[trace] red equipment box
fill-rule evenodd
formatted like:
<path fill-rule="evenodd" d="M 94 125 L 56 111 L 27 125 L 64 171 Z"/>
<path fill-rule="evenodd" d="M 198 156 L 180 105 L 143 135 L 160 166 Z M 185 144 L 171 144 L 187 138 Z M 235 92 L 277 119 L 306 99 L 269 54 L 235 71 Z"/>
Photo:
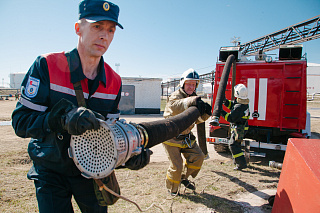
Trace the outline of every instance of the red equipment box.
<path fill-rule="evenodd" d="M 281 213 L 302 212 L 311 213 L 320 211 L 320 164 L 319 160 L 320 156 L 320 139 L 303 139 L 291 138 L 289 140 L 286 152 L 280 177 L 277 189 L 277 192 L 271 213 Z"/>

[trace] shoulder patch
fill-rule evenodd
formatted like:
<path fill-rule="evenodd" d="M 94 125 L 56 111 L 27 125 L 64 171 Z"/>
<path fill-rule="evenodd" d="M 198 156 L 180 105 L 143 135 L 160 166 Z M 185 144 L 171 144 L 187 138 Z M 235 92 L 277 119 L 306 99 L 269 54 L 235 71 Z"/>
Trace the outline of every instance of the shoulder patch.
<path fill-rule="evenodd" d="M 25 91 L 25 95 L 30 98 L 32 98 L 36 96 L 39 88 L 40 82 L 40 80 L 36 78 L 29 76 L 29 77 L 26 87 Z"/>

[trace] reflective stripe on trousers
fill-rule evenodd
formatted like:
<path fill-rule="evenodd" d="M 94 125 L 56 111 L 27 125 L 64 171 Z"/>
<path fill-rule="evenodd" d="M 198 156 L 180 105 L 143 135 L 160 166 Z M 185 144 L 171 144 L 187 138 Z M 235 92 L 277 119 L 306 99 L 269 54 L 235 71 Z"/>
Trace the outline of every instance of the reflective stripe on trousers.
<path fill-rule="evenodd" d="M 166 188 L 172 192 L 177 192 L 181 179 L 187 179 L 191 175 L 194 179 L 200 170 L 204 159 L 204 155 L 201 150 L 197 143 L 193 143 L 192 148 L 182 148 L 174 146 L 171 146 L 167 144 L 163 143 L 166 152 L 170 163 L 170 165 L 167 171 L 166 180 Z M 182 153 L 186 161 L 183 163 Z M 172 139 L 168 141 L 170 142 L 172 140 Z"/>

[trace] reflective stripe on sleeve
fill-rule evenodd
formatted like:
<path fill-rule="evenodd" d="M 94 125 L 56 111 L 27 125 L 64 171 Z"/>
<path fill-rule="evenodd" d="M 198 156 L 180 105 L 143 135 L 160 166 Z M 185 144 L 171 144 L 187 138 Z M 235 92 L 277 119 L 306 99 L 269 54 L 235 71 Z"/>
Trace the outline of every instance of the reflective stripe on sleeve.
<path fill-rule="evenodd" d="M 21 97 L 19 101 L 20 103 L 28 108 L 30 108 L 30 109 L 42 112 L 46 111 L 47 107 L 48 108 L 47 106 L 43 106 L 41 105 L 35 104 L 26 99 L 22 97 Z"/>
<path fill-rule="evenodd" d="M 244 116 L 241 118 L 248 120 L 250 116 Z"/>
<path fill-rule="evenodd" d="M 229 109 L 231 109 L 231 101 L 229 101 L 229 103 L 227 107 Z"/>
<path fill-rule="evenodd" d="M 243 152 L 242 152 L 240 153 L 239 153 L 235 155 L 232 156 L 235 158 L 245 155 L 244 154 Z"/>
<path fill-rule="evenodd" d="M 227 121 L 230 114 L 231 113 L 227 113 L 224 118 L 226 121 Z"/>

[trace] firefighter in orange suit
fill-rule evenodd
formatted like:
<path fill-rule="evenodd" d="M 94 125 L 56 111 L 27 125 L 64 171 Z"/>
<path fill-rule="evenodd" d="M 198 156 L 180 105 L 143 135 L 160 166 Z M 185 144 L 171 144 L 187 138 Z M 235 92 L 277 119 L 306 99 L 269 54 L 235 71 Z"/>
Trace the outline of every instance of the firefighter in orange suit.
<path fill-rule="evenodd" d="M 194 126 L 194 124 L 181 133 L 176 137 L 169 140 L 163 143 L 165 149 L 170 162 L 170 165 L 167 171 L 166 180 L 166 187 L 171 195 L 177 195 L 180 184 L 181 183 L 187 188 L 195 191 L 195 184 L 189 181 L 188 178 L 190 175 L 194 178 L 196 177 L 200 170 L 205 157 L 201 149 L 197 144 L 194 136 L 191 131 Z M 197 106 L 201 115 L 196 122 L 197 123 L 205 122 L 211 116 L 211 106 L 208 104 L 203 102 L 200 97 L 196 95 L 195 91 L 200 81 L 198 73 L 192 69 L 189 69 L 183 73 L 179 84 L 180 88 L 171 94 L 164 111 L 164 118 L 168 118 L 176 115 L 182 112 L 191 106 Z M 184 157 L 186 162 L 183 162 L 182 154 Z"/>
<path fill-rule="evenodd" d="M 229 148 L 232 154 L 233 159 L 236 166 L 234 169 L 237 170 L 241 170 L 248 167 L 245 159 L 244 154 L 241 149 L 241 144 L 246 133 L 248 129 L 248 121 L 250 114 L 249 109 L 249 105 L 248 92 L 246 86 L 242 84 L 239 84 L 234 87 L 234 90 L 236 101 L 230 101 L 225 98 L 224 105 L 231 110 L 229 114 L 223 110 L 221 111 L 221 115 L 224 119 L 230 123 L 231 134 L 229 144 Z"/>

